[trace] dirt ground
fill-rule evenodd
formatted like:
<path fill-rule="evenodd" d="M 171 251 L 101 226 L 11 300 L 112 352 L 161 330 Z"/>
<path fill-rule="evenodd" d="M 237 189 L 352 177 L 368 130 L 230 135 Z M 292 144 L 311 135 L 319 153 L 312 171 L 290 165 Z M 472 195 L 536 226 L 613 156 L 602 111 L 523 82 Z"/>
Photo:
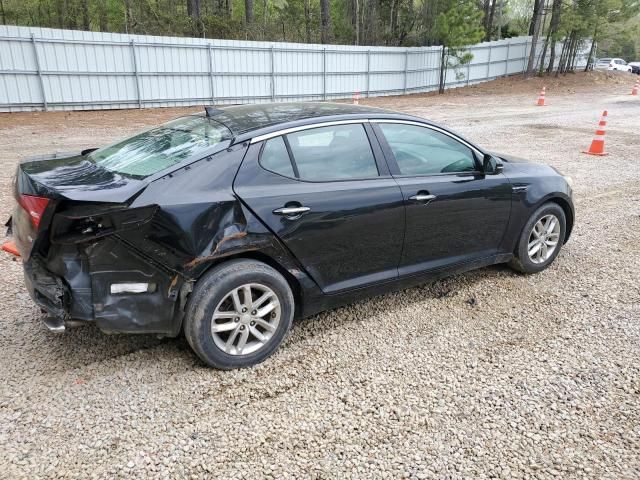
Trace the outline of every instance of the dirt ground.
<path fill-rule="evenodd" d="M 7 255 L 0 256 L 2 305 L 0 320 L 0 478 L 599 478 L 623 479 L 640 478 L 640 114 L 640 98 L 629 95 L 636 76 L 598 72 L 551 79 L 508 78 L 443 94 L 363 99 L 360 103 L 398 110 L 437 121 L 488 149 L 550 164 L 575 180 L 576 225 L 571 239 L 550 269 L 536 275 L 523 277 L 500 265 L 355 304 L 299 322 L 277 354 L 259 367 L 222 373 L 203 367 L 182 338 L 161 340 L 145 336 L 107 336 L 88 326 L 57 335 L 49 333 L 23 287 L 21 266 Z M 0 114 L 0 219 L 6 219 L 12 207 L 11 179 L 19 158 L 56 151 L 71 151 L 100 145 L 199 108 L 145 110 Z M 605 158 L 584 155 L 603 110 L 609 111 Z M 541 86 L 547 86 L 547 107 L 534 106 Z"/>

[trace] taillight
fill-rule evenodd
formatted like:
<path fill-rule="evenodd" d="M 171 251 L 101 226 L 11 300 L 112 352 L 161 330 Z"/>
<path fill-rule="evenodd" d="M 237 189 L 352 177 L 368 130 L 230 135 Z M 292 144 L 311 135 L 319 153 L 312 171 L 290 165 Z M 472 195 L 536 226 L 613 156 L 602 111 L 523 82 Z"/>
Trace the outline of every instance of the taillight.
<path fill-rule="evenodd" d="M 34 227 L 38 229 L 41 218 L 50 200 L 47 198 L 21 194 L 18 201 L 19 205 L 27 212 Z"/>

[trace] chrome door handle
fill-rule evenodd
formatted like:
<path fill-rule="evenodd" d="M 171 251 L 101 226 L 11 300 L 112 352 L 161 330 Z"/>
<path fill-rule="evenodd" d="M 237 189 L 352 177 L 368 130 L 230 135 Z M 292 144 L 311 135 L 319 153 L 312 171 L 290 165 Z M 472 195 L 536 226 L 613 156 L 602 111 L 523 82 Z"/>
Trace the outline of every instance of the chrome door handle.
<path fill-rule="evenodd" d="M 409 196 L 409 200 L 420 202 L 430 202 L 438 197 L 434 196 L 436 195 L 426 194 L 417 194 L 410 197 Z"/>
<path fill-rule="evenodd" d="M 285 216 L 299 216 L 312 210 L 308 207 L 300 206 L 302 207 L 284 207 L 273 210 L 273 214 Z"/>

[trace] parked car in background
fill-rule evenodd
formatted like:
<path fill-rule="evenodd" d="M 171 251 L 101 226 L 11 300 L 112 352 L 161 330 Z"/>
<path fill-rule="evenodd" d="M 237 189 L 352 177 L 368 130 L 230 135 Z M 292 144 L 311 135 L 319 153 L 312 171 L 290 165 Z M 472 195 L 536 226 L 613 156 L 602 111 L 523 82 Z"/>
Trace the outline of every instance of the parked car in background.
<path fill-rule="evenodd" d="M 45 324 L 57 332 L 74 322 L 94 323 L 105 332 L 177 336 L 182 330 L 194 351 L 208 365 L 226 369 L 256 364 L 270 356 L 283 340 L 294 318 L 301 318 L 363 298 L 423 283 L 443 276 L 503 262 L 520 272 L 537 273 L 550 266 L 571 234 L 574 220 L 571 181 L 551 167 L 488 152 L 458 135 L 425 119 L 368 107 L 326 103 L 292 103 L 206 108 L 206 114 L 186 116 L 106 147 L 27 160 L 18 166 L 14 192 L 18 204 L 9 223 L 16 241 L 11 248 L 22 257 L 27 289 L 35 303 L 48 313 Z"/>
<path fill-rule="evenodd" d="M 640 62 L 629 62 L 629 64 L 627 65 L 631 66 L 632 70 L 632 73 L 640 75 Z"/>
<path fill-rule="evenodd" d="M 602 58 L 597 61 L 595 65 L 595 69 L 602 70 L 610 70 L 621 71 L 632 72 L 632 66 L 628 65 L 626 61 L 620 58 Z"/>

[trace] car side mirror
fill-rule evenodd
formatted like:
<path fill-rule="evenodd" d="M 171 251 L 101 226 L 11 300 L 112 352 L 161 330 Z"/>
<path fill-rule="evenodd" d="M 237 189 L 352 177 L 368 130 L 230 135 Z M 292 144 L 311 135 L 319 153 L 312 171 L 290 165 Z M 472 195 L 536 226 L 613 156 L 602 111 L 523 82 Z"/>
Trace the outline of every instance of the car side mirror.
<path fill-rule="evenodd" d="M 483 158 L 483 170 L 485 174 L 489 175 L 493 175 L 497 174 L 502 173 L 503 169 L 503 165 L 501 161 L 489 154 L 485 154 Z"/>

